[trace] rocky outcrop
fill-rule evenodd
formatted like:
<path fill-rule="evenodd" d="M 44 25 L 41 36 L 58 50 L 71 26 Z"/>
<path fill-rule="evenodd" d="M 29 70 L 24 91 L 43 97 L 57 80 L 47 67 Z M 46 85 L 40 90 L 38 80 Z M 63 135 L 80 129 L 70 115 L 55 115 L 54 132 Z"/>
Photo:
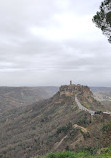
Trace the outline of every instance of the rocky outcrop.
<path fill-rule="evenodd" d="M 92 92 L 91 92 L 89 87 L 88 86 L 84 86 L 79 84 L 75 85 L 77 84 L 72 84 L 68 85 L 64 85 L 59 88 L 60 97 L 61 96 L 63 95 L 68 96 L 74 96 L 74 95 L 79 93 L 80 94 L 84 94 L 84 96 L 93 96 Z"/>

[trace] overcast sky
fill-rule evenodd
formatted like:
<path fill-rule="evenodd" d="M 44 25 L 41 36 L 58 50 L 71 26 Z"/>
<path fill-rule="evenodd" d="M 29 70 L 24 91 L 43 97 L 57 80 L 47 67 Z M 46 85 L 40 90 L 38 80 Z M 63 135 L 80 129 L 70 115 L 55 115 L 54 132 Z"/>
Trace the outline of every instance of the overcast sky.
<path fill-rule="evenodd" d="M 78 0 L 32 0 L 0 0 L 0 86 L 47 86 L 53 85 L 57 86 L 63 84 L 68 84 L 71 79 L 74 83 L 78 83 L 93 86 L 111 86 L 111 44 L 108 43 L 107 39 L 98 28 L 96 28 L 94 23 L 92 23 L 92 18 L 100 6 L 101 0 Z"/>

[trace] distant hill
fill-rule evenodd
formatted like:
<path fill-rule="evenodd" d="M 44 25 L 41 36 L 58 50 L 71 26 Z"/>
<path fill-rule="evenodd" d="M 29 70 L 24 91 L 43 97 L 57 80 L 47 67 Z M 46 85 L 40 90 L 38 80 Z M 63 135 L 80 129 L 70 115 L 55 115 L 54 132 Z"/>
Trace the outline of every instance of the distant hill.
<path fill-rule="evenodd" d="M 4 110 L 8 110 L 13 108 L 16 107 L 24 106 L 41 100 L 50 98 L 52 96 L 58 91 L 58 87 L 57 87 L 51 86 L 53 87 L 0 87 L 0 113 Z"/>
<path fill-rule="evenodd" d="M 66 85 L 60 87 L 59 91 L 54 96 L 49 99 L 40 101 L 36 103 L 26 106 L 22 106 L 18 108 L 14 108 L 8 111 L 4 111 L 0 117 L 0 157 L 5 158 L 29 158 L 35 155 L 42 155 L 51 152 L 61 151 L 68 150 L 76 150 L 74 151 L 86 149 L 91 151 L 93 148 L 95 153 L 99 148 L 106 147 L 111 143 L 111 116 L 103 113 L 98 113 L 92 116 L 86 111 L 80 110 L 75 100 L 75 95 L 78 94 L 79 101 L 87 103 L 88 106 L 91 103 L 92 108 L 98 108 L 102 107 L 93 97 L 92 93 L 87 86 L 75 85 Z"/>
<path fill-rule="evenodd" d="M 91 87 L 91 91 L 93 92 L 95 99 L 96 99 L 102 103 L 100 104 L 103 104 L 106 108 L 106 110 L 110 110 L 111 112 L 111 87 Z"/>
<path fill-rule="evenodd" d="M 50 86 L 51 87 L 45 86 L 47 87 L 0 87 L 0 113 L 1 115 L 2 111 L 7 110 L 5 111 L 12 109 L 16 107 L 25 106 L 39 101 L 45 99 L 47 99 L 53 96 L 57 92 L 59 88 L 58 87 Z M 111 88 L 103 87 L 91 87 L 91 91 L 93 92 L 95 99 L 99 101 L 103 104 L 105 109 L 111 111 Z M 86 105 L 85 101 L 84 100 L 84 104 L 87 108 L 89 106 L 90 108 L 94 109 L 92 105 L 91 108 L 90 105 Z M 94 103 L 93 105 L 95 105 Z"/>

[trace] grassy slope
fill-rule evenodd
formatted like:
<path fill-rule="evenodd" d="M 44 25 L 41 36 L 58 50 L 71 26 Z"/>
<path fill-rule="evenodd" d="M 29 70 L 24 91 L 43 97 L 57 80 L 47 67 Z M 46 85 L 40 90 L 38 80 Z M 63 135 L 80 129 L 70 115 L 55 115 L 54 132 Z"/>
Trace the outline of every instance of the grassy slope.
<path fill-rule="evenodd" d="M 111 147 L 108 148 L 105 148 L 101 149 L 101 153 L 100 154 L 92 155 L 91 153 L 87 152 L 77 152 L 79 153 L 75 152 L 69 152 L 71 151 L 64 152 L 50 153 L 49 154 L 45 156 L 39 157 L 38 156 L 34 158 L 111 158 Z"/>

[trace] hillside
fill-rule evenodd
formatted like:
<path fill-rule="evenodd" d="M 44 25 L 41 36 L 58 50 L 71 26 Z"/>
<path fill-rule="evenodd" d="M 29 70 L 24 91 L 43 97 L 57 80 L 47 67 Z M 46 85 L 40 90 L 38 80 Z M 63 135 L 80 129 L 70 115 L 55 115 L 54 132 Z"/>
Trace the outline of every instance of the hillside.
<path fill-rule="evenodd" d="M 6 111 L 15 107 L 25 106 L 26 105 L 31 104 L 38 101 L 52 97 L 58 90 L 58 88 L 56 87 L 0 87 L 0 113 L 5 110 L 6 110 Z"/>
<path fill-rule="evenodd" d="M 111 111 L 111 87 L 91 87 L 91 91 L 93 92 L 94 96 L 94 98 L 100 102 L 102 103 L 100 104 L 103 104 L 106 108 L 106 109 Z"/>
<path fill-rule="evenodd" d="M 17 108 L 13 108 L 13 110 L 9 110 L 8 112 L 4 112 L 0 117 L 0 157 L 5 158 L 29 158 L 32 156 L 45 154 L 49 152 L 63 151 L 68 149 L 76 151 L 86 149 L 90 150 L 94 149 L 95 153 L 100 148 L 110 145 L 111 141 L 111 116 L 103 113 L 92 115 L 86 111 L 80 110 L 75 100 L 75 95 L 78 94 L 78 100 L 82 96 L 86 100 L 87 96 L 93 98 L 92 94 L 90 90 L 87 86 L 75 85 L 66 85 L 60 87 L 59 92 L 56 93 L 52 98 L 35 103 L 31 105 L 26 106 Z M 94 100 L 97 104 L 97 108 L 102 105 Z M 92 100 L 88 99 L 88 104 L 92 104 Z M 96 105 L 93 106 L 96 107 Z"/>

